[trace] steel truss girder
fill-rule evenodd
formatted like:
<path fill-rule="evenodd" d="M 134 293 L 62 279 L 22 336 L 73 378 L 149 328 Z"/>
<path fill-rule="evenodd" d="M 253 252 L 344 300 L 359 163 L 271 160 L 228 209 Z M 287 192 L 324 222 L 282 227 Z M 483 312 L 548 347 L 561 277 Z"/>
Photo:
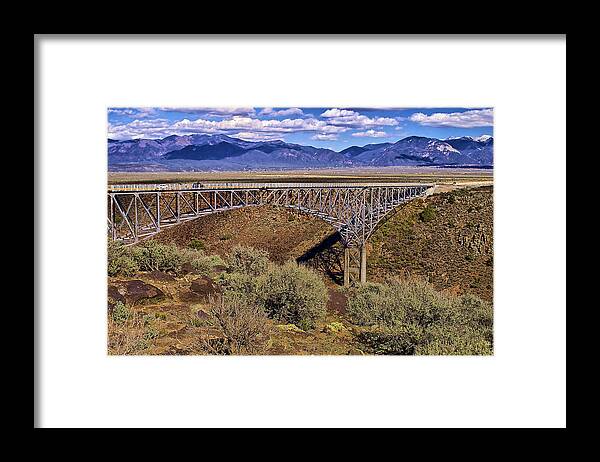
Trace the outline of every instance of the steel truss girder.
<path fill-rule="evenodd" d="M 426 194 L 433 185 L 397 186 L 371 186 L 349 187 L 341 184 L 327 186 L 279 187 L 219 189 L 172 189 L 161 191 L 149 191 L 130 189 L 126 191 L 112 191 L 108 193 L 108 234 L 112 239 L 132 243 L 157 233 L 163 228 L 206 215 L 248 206 L 271 205 L 293 209 L 320 218 L 335 228 L 340 234 L 345 247 L 362 247 L 379 224 L 400 204 Z"/>

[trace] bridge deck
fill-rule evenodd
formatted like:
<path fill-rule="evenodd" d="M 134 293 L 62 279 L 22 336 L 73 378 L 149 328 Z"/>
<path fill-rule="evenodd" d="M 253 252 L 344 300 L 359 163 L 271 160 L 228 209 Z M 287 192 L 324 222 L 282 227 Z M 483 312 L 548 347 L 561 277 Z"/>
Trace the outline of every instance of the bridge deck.
<path fill-rule="evenodd" d="M 252 189 L 275 189 L 304 188 L 308 189 L 313 188 L 340 188 L 347 189 L 387 187 L 433 187 L 433 184 L 417 183 L 383 182 L 379 183 L 367 182 L 324 182 L 320 183 L 312 182 L 291 182 L 287 183 L 283 182 L 202 182 L 197 184 L 191 183 L 177 183 L 155 184 L 144 183 L 134 184 L 114 184 L 108 185 L 108 192 L 138 192 L 145 191 L 149 192 L 166 191 L 203 191 L 218 190 L 241 189 L 245 190 Z"/>

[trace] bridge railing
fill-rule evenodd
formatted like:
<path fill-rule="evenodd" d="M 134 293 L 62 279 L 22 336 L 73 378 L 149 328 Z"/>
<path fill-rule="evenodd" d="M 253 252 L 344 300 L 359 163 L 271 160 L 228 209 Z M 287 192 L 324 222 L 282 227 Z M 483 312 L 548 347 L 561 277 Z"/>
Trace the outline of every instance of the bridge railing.
<path fill-rule="evenodd" d="M 303 182 L 286 183 L 244 182 L 204 182 L 200 183 L 176 183 L 154 184 L 143 183 L 139 184 L 112 184 L 108 185 L 108 192 L 123 192 L 189 191 L 233 189 L 277 189 L 304 188 L 308 189 L 313 188 L 353 188 L 351 189 L 370 187 L 433 187 L 433 184 L 419 183 L 383 183 L 361 182 L 325 182 L 321 183 Z"/>

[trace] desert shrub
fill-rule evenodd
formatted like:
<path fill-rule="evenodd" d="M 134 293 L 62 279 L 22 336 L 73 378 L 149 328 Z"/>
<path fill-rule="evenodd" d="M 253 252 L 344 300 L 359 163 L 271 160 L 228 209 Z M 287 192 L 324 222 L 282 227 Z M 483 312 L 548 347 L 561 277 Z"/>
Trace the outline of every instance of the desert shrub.
<path fill-rule="evenodd" d="M 243 298 L 230 297 L 226 299 L 221 297 L 210 301 L 207 313 L 208 317 L 205 323 L 218 331 L 218 338 L 207 336 L 201 338 L 202 347 L 210 353 L 227 355 L 238 354 L 258 354 L 264 351 L 269 337 L 270 330 L 267 317 L 261 308 Z"/>
<path fill-rule="evenodd" d="M 434 207 L 430 204 L 428 204 L 419 214 L 419 219 L 423 222 L 429 222 L 433 220 L 434 219 L 436 215 L 436 211 Z"/>
<path fill-rule="evenodd" d="M 143 351 L 150 346 L 149 340 L 146 339 L 147 335 L 146 323 L 143 316 L 133 311 L 128 311 L 124 304 L 123 307 L 114 307 L 116 308 L 108 320 L 108 354 L 113 355 L 136 354 L 143 354 Z"/>
<path fill-rule="evenodd" d="M 360 286 L 354 291 L 349 299 L 347 310 L 349 315 L 355 324 L 364 326 L 377 325 L 394 325 L 403 314 L 402 307 L 396 304 L 394 299 L 389 295 L 390 287 L 382 284 L 372 283 L 367 283 Z"/>
<path fill-rule="evenodd" d="M 126 255 L 127 249 L 121 242 L 115 241 L 109 239 L 107 242 L 107 258 L 109 263 L 114 260 L 122 256 Z"/>
<path fill-rule="evenodd" d="M 212 269 L 213 268 L 218 266 L 227 267 L 227 264 L 220 255 L 210 255 L 205 257 Z"/>
<path fill-rule="evenodd" d="M 251 247 L 235 246 L 227 257 L 227 261 L 230 271 L 254 275 L 257 276 L 264 273 L 267 269 L 269 263 L 268 256 L 268 252 L 259 249 L 255 249 Z"/>
<path fill-rule="evenodd" d="M 196 258 L 194 259 L 190 262 L 193 270 L 196 273 L 204 275 L 208 275 L 210 273 L 212 266 L 211 267 L 209 260 L 204 257 L 199 257 L 201 258 Z"/>
<path fill-rule="evenodd" d="M 223 260 L 220 256 L 216 255 L 207 256 L 203 255 L 192 258 L 190 262 L 193 269 L 196 273 L 205 275 L 209 275 L 213 269 L 217 266 L 227 266 Z"/>
<path fill-rule="evenodd" d="M 130 312 L 126 305 L 120 301 L 117 301 L 114 305 L 111 314 L 112 319 L 117 323 L 121 324 L 125 322 L 130 316 Z"/>
<path fill-rule="evenodd" d="M 122 245 L 122 243 L 113 241 L 109 241 L 107 247 L 107 272 L 109 276 L 114 276 L 118 275 L 131 276 L 135 274 L 140 270 L 135 260 L 130 256 L 130 252 L 128 248 Z"/>
<path fill-rule="evenodd" d="M 299 265 L 295 262 L 290 261 L 282 266 L 273 266 L 258 280 L 258 299 L 268 316 L 280 322 L 293 323 L 304 329 L 308 329 L 314 327 L 317 320 L 325 315 L 327 295 L 327 289 L 321 277 L 310 269 Z"/>
<path fill-rule="evenodd" d="M 113 276 L 114 275 L 133 276 L 139 272 L 139 267 L 135 260 L 131 257 L 127 256 L 122 256 L 111 262 L 109 262 L 109 275 Z"/>
<path fill-rule="evenodd" d="M 202 239 L 193 238 L 190 242 L 188 246 L 193 249 L 202 251 L 205 250 L 205 243 Z"/>
<path fill-rule="evenodd" d="M 414 355 L 417 347 L 421 342 L 423 333 L 419 326 L 409 324 L 405 325 L 401 325 L 391 329 L 379 329 L 371 331 L 360 332 L 357 337 L 359 341 L 370 350 L 373 354 L 392 355 Z"/>
<path fill-rule="evenodd" d="M 140 245 L 136 246 L 131 249 L 131 255 L 142 271 L 152 271 L 156 270 L 161 271 L 177 273 L 186 259 L 181 250 L 174 244 L 164 244 L 151 241 L 146 241 Z"/>
<path fill-rule="evenodd" d="M 416 346 L 414 354 L 421 355 L 489 355 L 493 353 L 491 344 L 491 340 L 478 329 L 467 326 L 462 326 L 454 324 L 446 326 L 436 326 L 427 332 L 427 341 L 422 342 Z"/>
<path fill-rule="evenodd" d="M 238 299 L 244 298 L 248 303 L 259 304 L 263 303 L 259 299 L 258 295 L 262 285 L 260 279 L 254 276 L 246 273 L 230 273 L 226 274 L 222 274 L 219 283 L 223 289 L 225 299 L 233 298 Z"/>
<path fill-rule="evenodd" d="M 160 334 L 159 330 L 155 327 L 151 326 L 148 326 L 142 335 L 143 340 L 148 341 L 158 338 Z"/>
<path fill-rule="evenodd" d="M 427 283 L 416 281 L 391 281 L 387 284 L 366 284 L 351 292 L 348 304 L 348 314 L 354 323 L 364 326 L 369 326 L 369 329 L 359 334 L 358 339 L 370 352 L 378 354 L 492 354 L 493 336 L 492 308 L 490 304 L 472 295 L 457 297 L 446 295 L 436 291 Z"/>

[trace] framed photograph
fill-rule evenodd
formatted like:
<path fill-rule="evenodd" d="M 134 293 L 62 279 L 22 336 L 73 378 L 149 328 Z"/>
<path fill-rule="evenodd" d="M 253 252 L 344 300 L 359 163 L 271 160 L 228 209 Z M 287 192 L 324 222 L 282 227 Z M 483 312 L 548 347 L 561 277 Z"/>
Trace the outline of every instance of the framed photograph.
<path fill-rule="evenodd" d="M 35 427 L 562 427 L 566 425 L 565 239 L 566 205 L 564 196 L 545 201 L 548 187 L 566 187 L 566 36 L 535 37 L 303 36 L 144 36 L 39 36 L 35 37 L 36 180 L 39 186 L 36 226 L 37 303 L 35 309 Z M 157 54 L 177 65 L 155 66 Z"/>
<path fill-rule="evenodd" d="M 493 349 L 493 108 L 363 108 L 235 107 L 213 108 L 125 107 L 108 109 L 108 175 L 107 198 L 108 248 L 108 354 L 225 355 L 492 355 Z"/>

